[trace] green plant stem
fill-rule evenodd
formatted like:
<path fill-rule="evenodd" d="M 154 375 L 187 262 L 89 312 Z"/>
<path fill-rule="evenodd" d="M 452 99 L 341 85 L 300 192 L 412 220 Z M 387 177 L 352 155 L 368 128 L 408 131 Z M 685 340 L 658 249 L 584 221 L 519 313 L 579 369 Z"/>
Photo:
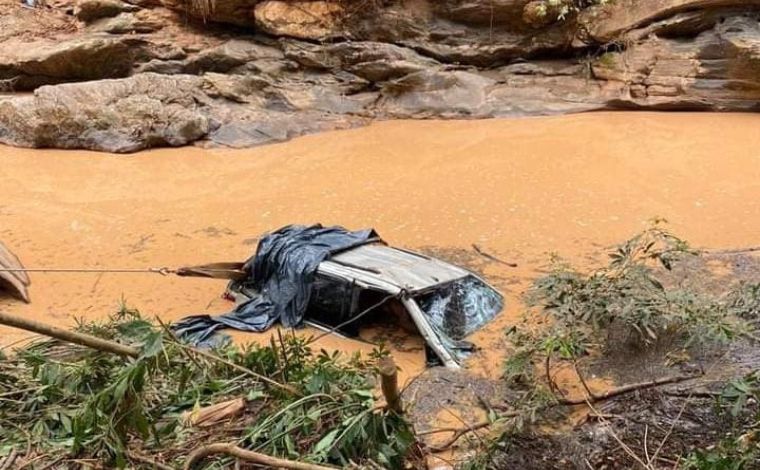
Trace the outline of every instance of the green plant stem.
<path fill-rule="evenodd" d="M 203 357 L 226 365 L 232 368 L 257 379 L 265 383 L 283 390 L 296 396 L 304 396 L 301 392 L 294 387 L 288 384 L 283 384 L 253 371 L 240 365 L 208 352 L 198 349 L 189 346 L 181 343 L 175 343 L 181 348 Z"/>

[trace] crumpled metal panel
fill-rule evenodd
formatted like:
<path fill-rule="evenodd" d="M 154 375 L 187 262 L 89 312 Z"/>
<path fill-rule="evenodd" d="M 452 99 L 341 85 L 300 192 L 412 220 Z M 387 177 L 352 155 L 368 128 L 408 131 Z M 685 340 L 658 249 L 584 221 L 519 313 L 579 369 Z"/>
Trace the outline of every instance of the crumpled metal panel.
<path fill-rule="evenodd" d="M 31 283 L 27 273 L 23 271 L 4 271 L 0 270 L 0 289 L 7 291 L 12 295 L 28 303 L 30 299 L 28 292 L 28 287 Z M 0 241 L 0 269 L 11 270 L 24 268 L 18 257 L 14 254 Z"/>
<path fill-rule="evenodd" d="M 422 255 L 390 247 L 380 243 L 374 243 L 361 246 L 338 254 L 323 263 L 334 263 L 353 270 L 359 278 L 366 277 L 376 277 L 381 279 L 409 292 L 418 292 L 445 283 L 468 276 L 469 272 L 456 266 Z"/>

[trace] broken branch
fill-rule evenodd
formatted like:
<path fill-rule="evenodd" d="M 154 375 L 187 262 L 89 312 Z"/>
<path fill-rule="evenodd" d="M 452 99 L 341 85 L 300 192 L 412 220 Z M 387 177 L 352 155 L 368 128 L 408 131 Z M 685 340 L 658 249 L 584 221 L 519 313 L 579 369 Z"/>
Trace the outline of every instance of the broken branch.
<path fill-rule="evenodd" d="M 184 466 L 184 470 L 191 470 L 196 463 L 211 455 L 218 454 L 226 454 L 245 461 L 251 462 L 272 468 L 280 468 L 292 470 L 335 470 L 337 467 L 314 464 L 283 459 L 274 457 L 240 448 L 230 443 L 215 443 L 198 448 L 191 453 Z"/>
<path fill-rule="evenodd" d="M 140 350 L 136 348 L 83 333 L 67 330 L 18 316 L 0 312 L 0 324 L 9 326 L 40 334 L 67 342 L 77 344 L 101 351 L 116 354 L 122 356 L 137 358 L 140 354 Z"/>
<path fill-rule="evenodd" d="M 153 468 L 160 470 L 175 470 L 174 468 L 168 465 L 159 462 L 155 460 L 148 457 L 143 456 L 133 452 L 129 451 L 126 453 L 128 458 L 137 462 L 151 466 Z"/>
<path fill-rule="evenodd" d="M 701 376 L 703 374 L 692 374 L 690 375 L 670 376 L 649 381 L 630 384 L 612 389 L 602 394 L 589 397 L 591 402 L 597 402 L 609 399 L 638 390 L 646 389 L 669 384 L 681 382 L 693 379 Z M 573 399 L 566 399 L 564 398 L 559 400 L 559 404 L 564 405 L 577 405 L 586 404 L 587 398 Z"/>
<path fill-rule="evenodd" d="M 542 408 L 549 408 L 553 406 L 569 406 L 594 403 L 612 398 L 638 390 L 646 389 L 664 385 L 686 381 L 702 376 L 702 374 L 694 374 L 690 375 L 671 376 L 645 382 L 630 384 L 613 389 L 599 395 L 592 395 L 579 399 L 574 399 L 558 398 L 556 405 L 550 405 Z M 444 443 L 438 446 L 429 447 L 432 452 L 441 452 L 447 450 L 463 436 L 468 433 L 482 429 L 491 425 L 493 421 L 482 421 L 473 425 L 460 428 L 445 428 L 422 432 L 417 434 L 420 436 L 445 432 L 453 432 L 452 437 Z M 522 411 L 517 410 L 506 413 L 500 414 L 498 418 L 505 418 L 518 416 Z M 579 372 L 579 377 L 583 380 Z"/>
<path fill-rule="evenodd" d="M 484 257 L 491 260 L 505 265 L 511 267 L 519 267 L 516 263 L 507 262 L 500 259 L 486 252 L 476 244 L 472 244 L 473 249 L 479 254 Z"/>
<path fill-rule="evenodd" d="M 437 446 L 431 446 L 430 449 L 433 452 L 441 452 L 446 450 L 454 444 L 463 436 L 467 434 L 487 427 L 491 425 L 492 421 L 482 421 L 475 424 L 454 430 L 454 433 L 451 438 L 442 444 Z M 432 434 L 438 432 L 438 429 L 434 432 L 428 432 L 425 434 Z M 452 431 L 449 427 L 446 431 Z"/>
<path fill-rule="evenodd" d="M 753 246 L 755 247 L 750 247 L 734 249 L 712 250 L 707 250 L 706 253 L 714 255 L 725 255 L 747 253 L 760 251 L 760 246 Z"/>

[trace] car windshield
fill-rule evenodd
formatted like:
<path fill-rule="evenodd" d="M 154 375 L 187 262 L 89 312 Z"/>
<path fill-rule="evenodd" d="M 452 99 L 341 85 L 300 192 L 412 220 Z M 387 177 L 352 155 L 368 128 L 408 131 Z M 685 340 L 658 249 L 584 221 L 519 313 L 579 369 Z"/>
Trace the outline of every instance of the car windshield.
<path fill-rule="evenodd" d="M 418 304 L 428 317 L 431 324 L 438 330 L 453 340 L 460 340 L 469 335 L 494 318 L 501 310 L 503 306 L 503 298 L 499 293 L 475 276 L 467 276 L 444 285 L 432 292 L 424 294 L 416 299 Z"/>

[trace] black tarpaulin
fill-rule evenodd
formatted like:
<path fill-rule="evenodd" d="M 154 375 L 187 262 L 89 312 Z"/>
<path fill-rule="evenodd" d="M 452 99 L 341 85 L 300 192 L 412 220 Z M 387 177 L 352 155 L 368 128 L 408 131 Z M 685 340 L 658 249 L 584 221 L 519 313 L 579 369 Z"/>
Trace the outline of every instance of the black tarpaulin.
<path fill-rule="evenodd" d="M 262 332 L 279 320 L 285 327 L 300 326 L 309 302 L 313 280 L 319 264 L 334 254 L 366 243 L 371 240 L 378 240 L 378 234 L 373 230 L 349 231 L 342 227 L 334 227 L 289 225 L 267 235 L 260 240 L 256 253 L 245 264 L 244 269 L 249 276 L 241 283 L 258 291 L 259 295 L 240 305 L 231 312 L 214 317 L 207 315 L 190 316 L 174 324 L 173 328 L 176 334 L 195 343 L 206 342 L 218 329 L 229 328 L 246 331 Z"/>

